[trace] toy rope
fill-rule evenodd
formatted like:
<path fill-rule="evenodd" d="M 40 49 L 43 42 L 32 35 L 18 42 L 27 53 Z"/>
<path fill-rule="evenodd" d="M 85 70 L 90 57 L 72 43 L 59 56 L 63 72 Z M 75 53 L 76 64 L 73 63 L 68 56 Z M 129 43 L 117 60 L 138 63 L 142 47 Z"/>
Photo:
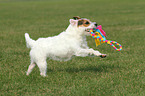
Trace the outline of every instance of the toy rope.
<path fill-rule="evenodd" d="M 93 38 L 98 39 L 104 43 L 106 43 L 112 46 L 115 50 L 120 51 L 122 50 L 122 46 L 118 43 L 114 41 L 106 40 L 99 36 L 96 36 L 94 32 L 93 34 L 93 29 L 91 29 L 90 32 L 90 34 Z M 113 43 L 119 46 L 121 48 L 118 49 L 112 44 Z"/>

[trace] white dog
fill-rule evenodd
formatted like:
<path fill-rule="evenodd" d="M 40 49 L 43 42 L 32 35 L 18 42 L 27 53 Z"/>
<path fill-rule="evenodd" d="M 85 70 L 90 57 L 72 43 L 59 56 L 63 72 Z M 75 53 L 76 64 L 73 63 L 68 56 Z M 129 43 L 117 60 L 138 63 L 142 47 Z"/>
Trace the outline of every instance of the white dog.
<path fill-rule="evenodd" d="M 79 16 L 75 16 L 74 19 L 70 19 L 70 24 L 66 30 L 58 35 L 53 37 L 43 38 L 39 38 L 39 39 L 35 41 L 30 38 L 28 33 L 25 33 L 25 37 L 27 46 L 29 48 L 31 48 L 30 55 L 31 60 L 31 64 L 29 66 L 27 73 L 28 76 L 32 70 L 35 66 L 36 63 L 40 70 L 40 75 L 42 76 L 46 76 L 47 67 L 47 63 L 46 61 L 47 57 L 54 60 L 66 60 L 64 61 L 70 60 L 72 56 L 80 56 L 85 57 L 83 56 L 93 55 L 102 57 L 106 57 L 106 54 L 102 54 L 98 51 L 92 50 L 94 49 L 89 49 L 89 47 L 87 45 L 86 36 L 89 35 L 90 35 L 88 31 L 87 30 L 91 29 L 89 28 L 93 28 L 97 27 L 97 24 L 95 22 L 91 22 L 90 20 L 78 17 Z"/>

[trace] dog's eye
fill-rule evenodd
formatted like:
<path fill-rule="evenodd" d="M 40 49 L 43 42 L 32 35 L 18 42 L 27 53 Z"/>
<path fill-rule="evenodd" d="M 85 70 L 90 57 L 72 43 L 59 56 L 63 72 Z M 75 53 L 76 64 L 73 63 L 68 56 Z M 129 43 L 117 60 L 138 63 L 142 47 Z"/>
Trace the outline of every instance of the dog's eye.
<path fill-rule="evenodd" d="M 84 24 L 90 24 L 88 21 Z"/>

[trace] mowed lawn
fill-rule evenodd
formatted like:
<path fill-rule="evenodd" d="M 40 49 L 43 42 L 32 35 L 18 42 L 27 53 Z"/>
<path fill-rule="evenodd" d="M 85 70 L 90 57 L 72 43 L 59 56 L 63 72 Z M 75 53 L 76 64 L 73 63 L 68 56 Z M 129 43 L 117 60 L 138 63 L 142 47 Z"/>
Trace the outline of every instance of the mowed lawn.
<path fill-rule="evenodd" d="M 145 45 L 145 4 L 145 0 L 0 0 L 0 96 L 17 96 L 19 95 L 24 96 L 145 96 Z M 30 76 L 26 76 L 26 72 L 30 62 L 29 53 L 30 50 L 26 48 L 26 45 L 24 35 L 27 32 L 35 41 L 40 37 L 45 37 L 57 35 L 61 32 L 65 30 L 69 24 L 69 19 L 74 16 L 79 16 L 84 18 L 88 18 L 92 21 L 97 22 L 98 25 L 102 25 L 103 29 L 107 35 L 107 39 L 116 41 L 123 46 L 123 50 L 119 52 L 114 50 L 110 45 L 104 44 L 101 45 L 96 48 L 94 40 L 91 36 L 87 38 L 88 44 L 91 48 L 98 50 L 102 53 L 107 54 L 107 57 L 103 59 L 98 57 L 75 57 L 71 60 L 66 62 L 62 62 L 58 61 L 48 60 L 47 77 L 41 77 L 38 67 L 35 67 Z"/>

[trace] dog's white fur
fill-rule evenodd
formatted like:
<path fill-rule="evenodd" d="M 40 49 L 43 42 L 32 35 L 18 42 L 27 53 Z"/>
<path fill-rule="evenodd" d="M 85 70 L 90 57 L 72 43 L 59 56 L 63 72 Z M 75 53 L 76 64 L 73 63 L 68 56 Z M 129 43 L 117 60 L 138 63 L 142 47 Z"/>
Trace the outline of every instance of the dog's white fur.
<path fill-rule="evenodd" d="M 58 60 L 66 60 L 64 61 L 70 60 L 72 56 L 80 56 L 85 57 L 83 56 L 93 55 L 98 56 L 103 55 L 98 51 L 96 51 L 92 49 L 88 49 L 90 48 L 87 46 L 86 36 L 90 34 L 86 31 L 85 30 L 89 28 L 93 28 L 97 26 L 93 25 L 96 23 L 90 21 L 90 25 L 86 27 L 82 26 L 80 27 L 76 26 L 78 25 L 78 20 L 70 19 L 70 24 L 66 30 L 58 35 L 53 37 L 43 38 L 39 38 L 39 39 L 35 41 L 30 38 L 28 33 L 25 33 L 25 37 L 27 46 L 29 48 L 31 48 L 30 55 L 31 60 L 31 64 L 29 66 L 27 73 L 28 76 L 32 70 L 35 66 L 36 63 L 40 70 L 40 75 L 45 76 L 46 76 L 47 64 L 46 60 L 47 58 L 47 57 L 51 59 Z"/>

